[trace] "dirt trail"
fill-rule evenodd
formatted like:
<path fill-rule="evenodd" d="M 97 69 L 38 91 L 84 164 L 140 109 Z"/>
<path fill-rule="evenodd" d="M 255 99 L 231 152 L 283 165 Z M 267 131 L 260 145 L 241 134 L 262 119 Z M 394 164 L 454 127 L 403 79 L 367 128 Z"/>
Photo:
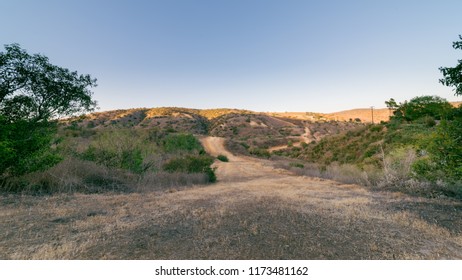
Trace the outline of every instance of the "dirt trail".
<path fill-rule="evenodd" d="M 298 140 L 301 142 L 297 142 L 292 145 L 292 147 L 300 147 L 301 145 L 301 143 L 309 143 L 314 139 L 310 130 L 308 127 L 305 127 L 304 129 L 305 133 L 299 137 L 298 137 L 297 141 Z M 279 146 L 274 146 L 269 148 L 268 151 L 271 152 L 289 148 L 289 146 L 287 145 L 277 145 Z"/>
<path fill-rule="evenodd" d="M 221 154 L 226 155 L 230 161 L 226 162 L 217 161 L 215 165 L 220 187 L 231 188 L 241 191 L 240 198 L 247 194 L 250 199 L 265 196 L 272 196 L 287 202 L 287 205 L 296 205 L 296 211 L 314 214 L 319 219 L 329 234 L 337 235 L 332 242 L 341 244 L 346 239 L 353 238 L 349 244 L 350 248 L 337 248 L 339 256 L 346 258 L 352 251 L 359 250 L 356 245 L 367 249 L 373 256 L 376 252 L 385 258 L 462 258 L 462 224 L 458 219 L 462 217 L 453 213 L 462 210 L 461 202 L 448 202 L 411 197 L 398 193 L 373 192 L 361 186 L 343 184 L 328 180 L 294 175 L 285 170 L 273 168 L 270 161 L 243 156 L 234 156 L 224 148 L 224 139 L 217 137 L 205 137 L 201 141 L 207 152 L 215 156 Z M 349 236 L 351 228 L 355 228 L 355 237 Z M 340 221 L 337 225 L 330 223 L 334 220 Z M 443 209 L 448 209 L 449 213 L 442 213 Z M 323 243 L 322 236 L 317 242 Z M 342 232 L 337 226 L 344 227 Z M 229 197 L 230 201 L 236 198 Z"/>
<path fill-rule="evenodd" d="M 289 173 L 280 169 L 275 169 L 271 167 L 269 162 L 268 162 L 250 157 L 242 156 L 236 156 L 227 151 L 224 147 L 224 138 L 216 137 L 206 137 L 201 139 L 201 143 L 209 154 L 213 156 L 224 155 L 229 158 L 229 162 L 216 161 L 213 166 L 217 168 L 216 172 L 218 180 L 222 182 L 236 182 L 263 177 L 265 180 L 272 179 L 281 174 L 287 174 Z"/>
<path fill-rule="evenodd" d="M 274 168 L 271 161 L 233 155 L 224 149 L 224 138 L 206 137 L 201 140 L 207 152 L 215 156 L 222 154 L 229 158 L 229 162 L 215 161 L 218 183 L 178 190 L 172 189 L 168 191 L 124 194 L 56 195 L 44 198 L 33 196 L 0 196 L 0 259 L 462 259 L 462 202 L 445 198 L 431 199 L 412 197 L 400 193 L 374 192 L 360 186 L 342 184 L 332 181 L 293 175 L 287 171 Z"/>

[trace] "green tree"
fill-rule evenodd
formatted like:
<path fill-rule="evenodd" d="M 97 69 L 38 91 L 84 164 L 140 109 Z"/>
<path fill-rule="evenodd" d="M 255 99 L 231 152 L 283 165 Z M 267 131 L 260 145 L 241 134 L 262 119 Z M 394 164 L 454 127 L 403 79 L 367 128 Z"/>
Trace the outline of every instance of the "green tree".
<path fill-rule="evenodd" d="M 389 101 L 385 101 L 385 103 L 388 109 L 391 110 L 395 110 L 398 106 L 398 105 L 394 99 L 395 98 L 391 98 Z"/>
<path fill-rule="evenodd" d="M 421 96 L 412 98 L 409 102 L 400 103 L 396 108 L 394 112 L 394 118 L 399 120 L 414 121 L 426 117 L 430 117 L 438 120 L 446 118 L 450 114 L 452 109 L 452 105 L 445 99 L 437 96 Z"/>
<path fill-rule="evenodd" d="M 92 79 L 89 75 L 80 75 L 67 69 L 56 66 L 50 63 L 48 58 L 40 54 L 30 55 L 17 44 L 5 45 L 5 52 L 0 52 L 0 113 L 8 120 L 14 121 L 15 120 L 47 121 L 53 118 L 79 113 L 92 110 L 96 106 L 96 102 L 92 98 L 92 93 L 89 88 L 96 86 L 96 79 Z"/>
<path fill-rule="evenodd" d="M 389 101 L 385 101 L 385 103 L 386 105 L 389 110 L 389 116 L 391 117 L 393 113 L 398 107 L 398 105 L 394 99 L 395 98 L 391 98 Z"/>
<path fill-rule="evenodd" d="M 439 80 L 442 84 L 447 86 L 454 87 L 455 87 L 455 95 L 462 95 L 462 60 L 458 60 L 458 65 L 454 67 L 440 67 L 439 69 L 442 73 L 443 74 L 443 78 Z M 460 41 L 453 42 L 453 48 L 456 49 L 461 49 L 462 51 L 462 37 L 460 34 L 459 37 Z"/>
<path fill-rule="evenodd" d="M 21 174 L 46 167 L 56 162 L 57 157 L 50 152 L 50 146 L 56 127 L 56 118 L 90 111 L 95 108 L 96 103 L 92 98 L 92 93 L 89 88 L 96 86 L 96 79 L 92 79 L 89 75 L 80 75 L 67 69 L 52 65 L 46 56 L 39 54 L 30 55 L 17 44 L 5 45 L 5 51 L 0 53 L 0 176 Z"/>

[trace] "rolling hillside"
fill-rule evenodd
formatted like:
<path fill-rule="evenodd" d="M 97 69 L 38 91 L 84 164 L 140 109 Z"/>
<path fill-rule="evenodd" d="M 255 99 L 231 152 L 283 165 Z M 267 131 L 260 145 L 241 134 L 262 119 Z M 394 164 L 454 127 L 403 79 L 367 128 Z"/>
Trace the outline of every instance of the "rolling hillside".
<path fill-rule="evenodd" d="M 272 150 L 289 145 L 316 142 L 328 135 L 336 134 L 364 125 L 359 122 L 330 120 L 322 114 L 310 113 L 259 113 L 246 110 L 230 109 L 208 109 L 204 110 L 172 107 L 163 107 L 159 108 L 145 108 L 100 112 L 62 121 L 63 129 L 76 128 L 90 131 L 94 131 L 112 127 L 121 128 L 154 129 L 170 133 L 175 132 L 224 137 L 228 139 L 234 152 L 247 154 L 249 149 L 256 148 L 268 149 Z"/>

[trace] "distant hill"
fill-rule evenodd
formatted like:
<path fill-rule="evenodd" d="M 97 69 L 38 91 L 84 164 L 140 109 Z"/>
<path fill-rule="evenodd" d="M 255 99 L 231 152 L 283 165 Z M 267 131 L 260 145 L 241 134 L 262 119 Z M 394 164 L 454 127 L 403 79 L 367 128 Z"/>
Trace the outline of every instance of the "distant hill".
<path fill-rule="evenodd" d="M 358 119 L 364 123 L 379 123 L 382 121 L 388 121 L 393 112 L 386 108 L 373 109 L 371 108 L 363 108 L 361 109 L 355 109 L 326 114 L 326 117 L 332 120 L 343 121 L 350 121 L 350 120 L 354 121 Z"/>
<path fill-rule="evenodd" d="M 276 117 L 303 120 L 316 122 L 323 121 L 332 121 L 353 122 L 372 123 L 372 112 L 370 108 L 365 108 L 363 109 L 355 109 L 343 111 L 332 113 L 324 113 L 302 112 L 288 112 L 266 113 L 267 114 Z M 374 115 L 374 124 L 382 121 L 388 121 L 391 113 L 388 109 L 374 109 L 373 113 Z"/>
<path fill-rule="evenodd" d="M 374 108 L 373 110 L 370 108 L 364 108 L 360 109 L 355 109 L 326 114 L 324 116 L 331 120 L 346 121 L 358 119 L 365 123 L 372 123 L 372 115 L 375 123 L 379 123 L 382 121 L 388 121 L 393 114 L 389 109 L 385 108 Z M 461 106 L 462 102 L 449 102 L 455 107 Z"/>
<path fill-rule="evenodd" d="M 382 121 L 388 121 L 393 112 L 386 108 L 366 108 L 354 109 L 331 113 L 301 112 L 255 112 L 247 110 L 223 108 L 215 109 L 196 109 L 176 107 L 161 107 L 157 108 L 143 108 L 116 110 L 92 113 L 81 117 L 62 120 L 69 123 L 78 120 L 80 126 L 84 125 L 92 128 L 105 127 L 112 125 L 131 127 L 151 127 L 168 128 L 180 131 L 191 131 L 195 133 L 204 133 L 204 125 L 210 125 L 223 116 L 238 115 L 251 115 L 268 116 L 267 120 L 273 119 L 270 123 L 290 122 L 296 125 L 300 125 L 299 121 L 308 122 L 323 122 L 330 121 L 371 123 L 373 118 L 373 123 L 378 123 Z M 450 102 L 454 107 L 460 106 L 462 102 Z"/>
<path fill-rule="evenodd" d="M 197 109 L 173 107 L 162 107 L 158 108 L 143 108 L 97 112 L 83 116 L 62 121 L 64 127 L 69 126 L 78 127 L 89 130 L 96 130 L 113 127 L 140 128 L 156 129 L 167 133 L 176 132 L 225 137 L 236 144 L 234 148 L 244 147 L 247 151 L 255 147 L 261 147 L 272 150 L 285 145 L 300 145 L 304 143 L 318 142 L 326 136 L 333 135 L 356 128 L 372 122 L 377 123 L 389 120 L 392 112 L 386 108 L 374 109 L 369 108 L 355 109 L 332 113 L 296 112 L 256 112 L 245 110 L 223 108 L 219 109 Z M 451 102 L 455 106 L 462 104 L 462 102 Z"/>
<path fill-rule="evenodd" d="M 203 134 L 207 132 L 207 127 L 210 120 L 217 118 L 223 115 L 234 113 L 243 114 L 249 113 L 252 111 L 233 109 L 209 109 L 203 110 L 186 108 L 172 107 L 161 107 L 157 108 L 143 108 L 116 110 L 92 113 L 81 117 L 68 119 L 62 122 L 70 124 L 72 123 L 89 128 L 102 128 L 110 126 L 123 127 L 156 128 L 163 130 L 181 132 L 186 132 L 198 134 Z"/>
<path fill-rule="evenodd" d="M 282 146 L 293 145 L 298 146 L 305 143 L 317 142 L 326 136 L 335 134 L 364 125 L 356 122 L 331 121 L 327 115 L 316 113 L 263 113 L 234 109 L 209 109 L 203 110 L 197 109 L 170 107 L 161 107 L 159 108 L 144 108 L 98 112 L 62 121 L 62 129 L 66 129 L 86 131 L 90 134 L 106 128 L 123 128 L 154 129 L 167 133 L 177 132 L 224 137 L 228 139 L 232 150 L 239 153 L 255 153 L 262 149 L 268 149 L 272 150 Z"/>

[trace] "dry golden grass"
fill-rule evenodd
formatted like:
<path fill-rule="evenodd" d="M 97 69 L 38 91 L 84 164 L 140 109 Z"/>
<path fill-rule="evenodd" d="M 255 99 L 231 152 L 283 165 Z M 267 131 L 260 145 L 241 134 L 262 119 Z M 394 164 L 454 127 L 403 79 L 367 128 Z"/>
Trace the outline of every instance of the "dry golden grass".
<path fill-rule="evenodd" d="M 206 186 L 194 186 L 178 191 L 151 192 L 126 194 L 70 195 L 59 195 L 44 197 L 22 196 L 5 196 L 0 198 L 0 259 L 6 259 L 458 259 L 462 258 L 462 202 L 445 199 L 431 199 L 412 197 L 399 193 L 372 192 L 359 186 L 342 184 L 327 180 L 292 175 L 287 171 L 273 168 L 271 162 L 232 155 L 223 150 L 223 138 L 204 138 L 203 144 L 211 154 L 225 154 L 230 162 L 215 162 L 219 183 Z"/>
<path fill-rule="evenodd" d="M 379 123 L 383 121 L 389 121 L 390 117 L 392 113 L 389 109 L 385 108 L 373 108 L 373 114 L 371 108 L 366 108 L 362 109 L 357 109 L 349 110 L 326 114 L 326 117 L 332 120 L 343 121 L 347 121 L 351 120 L 360 119 L 364 123 L 371 123 L 373 118 L 374 123 Z"/>

